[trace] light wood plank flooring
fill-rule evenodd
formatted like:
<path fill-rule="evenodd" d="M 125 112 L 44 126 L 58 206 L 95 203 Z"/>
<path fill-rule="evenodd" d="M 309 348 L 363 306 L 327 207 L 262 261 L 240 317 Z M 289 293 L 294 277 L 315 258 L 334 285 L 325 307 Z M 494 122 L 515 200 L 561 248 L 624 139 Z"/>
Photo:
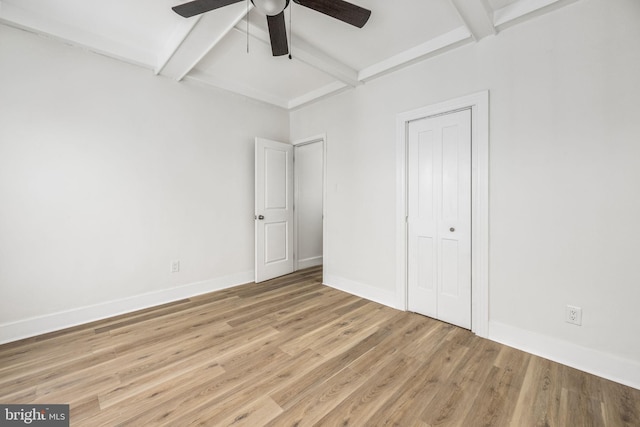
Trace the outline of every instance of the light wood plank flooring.
<path fill-rule="evenodd" d="M 415 314 L 401 312 L 321 285 L 321 269 L 313 268 L 260 284 L 249 284 L 46 335 L 0 346 L 0 403 L 70 403 L 72 426 L 180 426 L 193 424 L 211 426 L 371 426 L 384 425 L 407 426 L 640 426 L 640 391 L 632 389 L 478 337 L 465 330 Z"/>

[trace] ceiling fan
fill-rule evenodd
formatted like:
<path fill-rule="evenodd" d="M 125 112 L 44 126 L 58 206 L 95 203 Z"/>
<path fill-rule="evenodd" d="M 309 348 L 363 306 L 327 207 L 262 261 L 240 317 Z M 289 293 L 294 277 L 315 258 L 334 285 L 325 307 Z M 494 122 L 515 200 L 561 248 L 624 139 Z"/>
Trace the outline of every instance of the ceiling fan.
<path fill-rule="evenodd" d="M 255 7 L 266 15 L 273 56 L 285 55 L 289 53 L 286 32 L 284 10 L 289 4 L 291 0 L 251 0 Z M 342 0 L 292 0 L 296 3 L 362 29 L 370 17 L 371 11 Z M 232 4 L 247 0 L 195 0 L 171 8 L 182 17 L 190 17 Z"/>

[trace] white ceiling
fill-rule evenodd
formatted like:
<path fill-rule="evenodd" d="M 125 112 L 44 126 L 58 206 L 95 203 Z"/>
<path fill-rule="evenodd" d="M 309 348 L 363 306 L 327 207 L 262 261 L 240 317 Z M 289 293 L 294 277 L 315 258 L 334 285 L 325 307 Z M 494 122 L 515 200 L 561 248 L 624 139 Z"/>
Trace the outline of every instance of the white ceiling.
<path fill-rule="evenodd" d="M 329 95 L 353 88 L 379 76 L 467 43 L 474 43 L 485 37 L 495 35 L 505 28 L 577 0 L 358 0 L 352 2 L 372 11 L 371 17 L 362 30 L 293 3 L 288 8 L 285 15 L 287 28 L 291 30 L 291 60 L 287 57 L 272 57 L 265 17 L 243 1 L 196 17 L 185 19 L 174 13 L 170 7 L 187 1 L 170 0 L 0 0 L 0 22 L 61 40 L 124 61 L 146 67 L 161 75 L 178 80 L 191 79 L 240 94 L 287 109 L 293 109 Z"/>

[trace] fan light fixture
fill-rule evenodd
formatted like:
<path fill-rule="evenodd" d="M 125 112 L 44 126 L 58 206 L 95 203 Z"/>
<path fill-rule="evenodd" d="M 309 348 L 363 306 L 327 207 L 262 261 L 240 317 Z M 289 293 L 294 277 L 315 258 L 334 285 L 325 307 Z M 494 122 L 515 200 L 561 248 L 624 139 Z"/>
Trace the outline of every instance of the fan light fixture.
<path fill-rule="evenodd" d="M 261 12 L 269 16 L 275 16 L 282 12 L 286 8 L 287 4 L 287 0 L 251 0 L 255 7 Z"/>
<path fill-rule="evenodd" d="M 273 56 L 281 56 L 289 53 L 285 15 L 284 10 L 290 5 L 290 0 L 250 0 L 257 10 L 266 15 L 267 23 Z M 293 0 L 297 5 L 302 6 L 359 28 L 364 27 L 372 12 L 345 0 Z M 247 14 L 249 10 L 249 0 L 192 0 L 188 2 L 171 8 L 178 14 L 186 18 L 198 15 L 236 3 L 247 2 Z M 289 41 L 291 33 L 291 14 L 289 14 Z M 247 16 L 247 28 L 249 28 L 249 20 Z"/>

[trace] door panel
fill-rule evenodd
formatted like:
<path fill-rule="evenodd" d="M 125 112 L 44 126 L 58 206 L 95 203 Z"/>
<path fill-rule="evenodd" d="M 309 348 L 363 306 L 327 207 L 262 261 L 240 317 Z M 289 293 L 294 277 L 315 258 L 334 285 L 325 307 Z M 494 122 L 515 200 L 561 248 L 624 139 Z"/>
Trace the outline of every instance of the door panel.
<path fill-rule="evenodd" d="M 437 228 L 436 214 L 438 190 L 440 186 L 439 165 L 435 160 L 440 157 L 440 146 L 438 142 L 437 122 L 420 121 L 420 127 L 411 123 L 409 129 L 409 159 L 408 178 L 409 202 L 408 245 L 409 264 L 408 273 L 409 292 L 408 305 L 409 310 L 433 317 L 437 317 L 437 286 L 438 280 L 437 257 Z"/>
<path fill-rule="evenodd" d="M 458 216 L 458 212 L 459 166 L 458 137 L 458 127 L 449 126 L 442 129 L 442 215 L 444 219 L 451 219 L 455 220 Z"/>
<path fill-rule="evenodd" d="M 269 265 L 276 262 L 286 261 L 287 257 L 287 222 L 271 222 L 269 223 L 265 223 L 265 264 Z"/>
<path fill-rule="evenodd" d="M 265 209 L 287 209 L 287 158 L 291 154 L 283 149 L 271 147 L 263 147 L 265 165 L 264 172 L 265 186 L 264 204 Z"/>
<path fill-rule="evenodd" d="M 418 266 L 418 287 L 432 292 L 435 291 L 435 277 L 434 262 L 421 262 Z M 418 239 L 418 254 L 417 258 L 423 260 L 433 260 L 435 256 L 434 251 L 434 239 L 429 237 L 419 236 Z"/>
<path fill-rule="evenodd" d="M 459 290 L 458 259 L 459 249 L 457 240 L 442 239 L 441 243 L 442 263 L 442 287 L 441 292 L 443 296 L 458 297 L 460 294 Z"/>
<path fill-rule="evenodd" d="M 293 147 L 289 144 L 260 138 L 256 138 L 255 149 L 255 263 L 255 281 L 259 282 L 293 272 L 294 265 L 293 260 Z"/>
<path fill-rule="evenodd" d="M 471 110 L 464 111 L 418 120 L 409 124 L 408 137 L 408 309 L 413 311 L 467 328 L 471 326 Z"/>

